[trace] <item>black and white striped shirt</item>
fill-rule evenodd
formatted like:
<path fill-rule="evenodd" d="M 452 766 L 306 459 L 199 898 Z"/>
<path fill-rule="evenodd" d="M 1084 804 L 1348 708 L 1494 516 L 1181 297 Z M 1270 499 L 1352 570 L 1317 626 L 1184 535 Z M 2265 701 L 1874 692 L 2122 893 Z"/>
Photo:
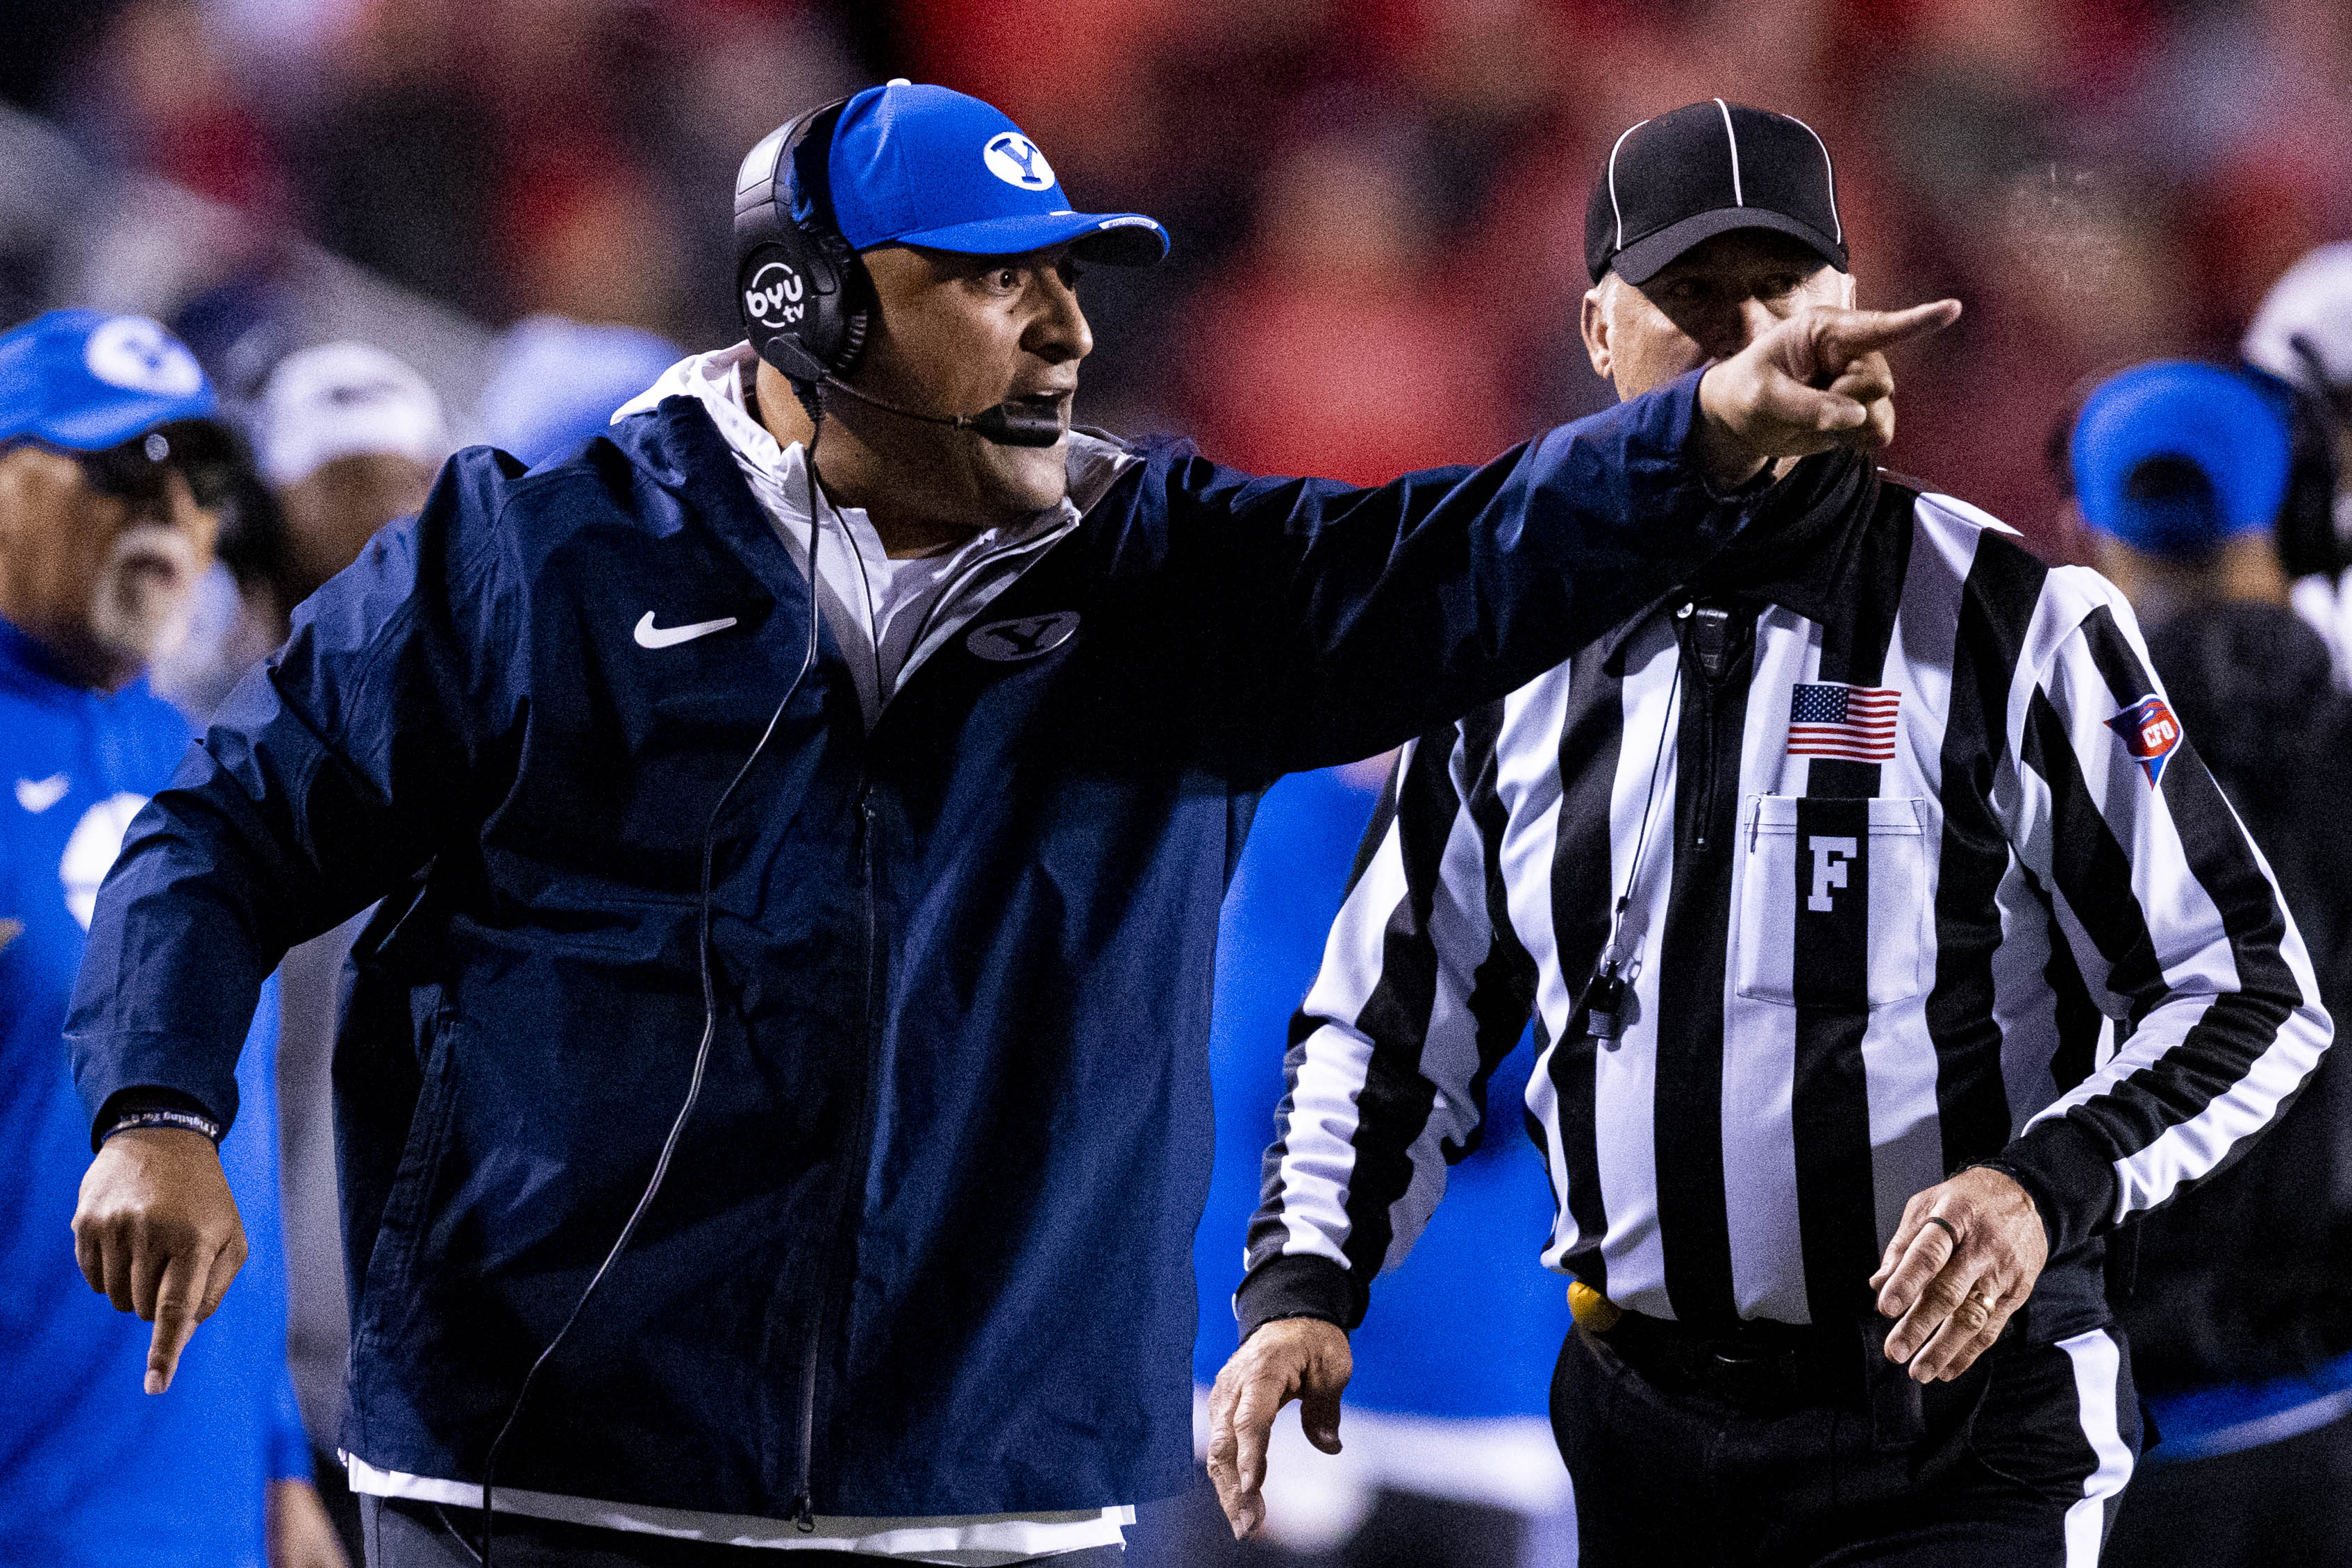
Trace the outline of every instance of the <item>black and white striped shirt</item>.
<path fill-rule="evenodd" d="M 1558 1212 L 1541 1258 L 1635 1311 L 1693 1322 L 1828 1321 L 1869 1310 L 1867 1280 L 1909 1197 L 1969 1163 L 1996 1160 L 2036 1197 L 2054 1242 L 2031 1324 L 2042 1342 L 2105 1321 L 2097 1237 L 2209 1176 L 2292 1100 L 2330 1039 L 2309 961 L 2266 868 L 2162 701 L 2127 603 L 2094 572 L 2044 566 L 2001 524 L 1959 501 L 1907 489 L 1843 454 L 1803 464 L 1707 576 L 1519 689 L 1403 751 L 1299 1016 L 1238 1308 L 1246 1325 L 1303 1312 L 1353 1326 L 1375 1274 L 1404 1255 L 1482 1130 L 1487 1078 L 1533 1016 L 1540 1055 L 1525 1095 L 1529 1132 L 1547 1152 Z M 1620 1038 L 1595 1040 L 1583 1000 L 1607 948 L 1631 985 Z"/>

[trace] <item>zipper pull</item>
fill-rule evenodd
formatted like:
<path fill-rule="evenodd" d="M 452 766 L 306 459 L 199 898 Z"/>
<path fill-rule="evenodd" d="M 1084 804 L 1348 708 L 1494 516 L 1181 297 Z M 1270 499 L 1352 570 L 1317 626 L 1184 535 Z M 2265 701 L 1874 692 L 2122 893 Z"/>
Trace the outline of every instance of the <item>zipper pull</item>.
<path fill-rule="evenodd" d="M 815 1529 L 812 1498 L 805 1492 L 793 1500 L 793 1512 L 791 1517 L 801 1532 L 804 1534 L 813 1534 Z"/>

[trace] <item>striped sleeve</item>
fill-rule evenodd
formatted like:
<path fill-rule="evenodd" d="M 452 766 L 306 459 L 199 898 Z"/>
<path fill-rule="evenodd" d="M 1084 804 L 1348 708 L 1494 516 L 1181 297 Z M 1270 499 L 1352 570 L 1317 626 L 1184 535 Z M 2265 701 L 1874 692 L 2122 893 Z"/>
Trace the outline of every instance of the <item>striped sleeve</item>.
<path fill-rule="evenodd" d="M 2093 1001 L 2116 1022 L 2121 1045 L 2028 1123 L 1999 1162 L 2032 1192 L 2049 1229 L 2053 1257 L 2136 1214 L 2156 1209 L 2223 1167 L 2292 1101 L 2328 1046 L 2331 1033 L 2308 955 L 2269 869 L 2165 701 L 2127 603 L 2101 579 L 2078 568 L 2053 572 L 2028 653 L 2008 702 L 2014 767 L 2000 802 L 2020 859 L 2041 882 Z"/>
<path fill-rule="evenodd" d="M 1496 704 L 1405 747 L 1370 827 L 1317 978 L 1291 1027 L 1285 1096 L 1265 1160 L 1262 1205 L 1249 1226 L 1245 1279 L 1235 1300 L 1244 1336 L 1273 1318 L 1311 1315 L 1351 1329 L 1362 1319 L 1371 1279 L 1403 1258 L 1443 1195 L 1448 1166 L 1475 1151 L 1481 1134 L 1486 1079 L 1515 1045 L 1531 1013 L 1535 968 L 1507 921 L 1500 868 L 1501 808 L 1495 798 Z"/>

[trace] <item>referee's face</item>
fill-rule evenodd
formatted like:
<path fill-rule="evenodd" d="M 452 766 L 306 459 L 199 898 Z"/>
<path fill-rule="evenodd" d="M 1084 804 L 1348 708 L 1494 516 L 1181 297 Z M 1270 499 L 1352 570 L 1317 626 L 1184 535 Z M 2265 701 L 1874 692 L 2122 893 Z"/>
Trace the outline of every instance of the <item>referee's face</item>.
<path fill-rule="evenodd" d="M 1094 346 L 1090 329 L 1076 295 L 1080 265 L 1066 246 L 1017 256 L 979 257 L 889 246 L 865 254 L 879 303 L 876 331 L 854 374 L 862 390 L 903 406 L 941 414 L 973 414 L 1007 401 L 1028 404 L 1068 425 L 1081 361 Z M 919 509 L 985 527 L 1015 520 L 1060 502 L 1066 490 L 1066 440 L 1045 448 L 1001 445 L 964 432 L 880 416 L 843 398 L 828 405 L 828 416 L 856 425 L 858 437 L 891 462 L 895 483 L 928 491 Z"/>
<path fill-rule="evenodd" d="M 1736 230 L 1704 240 L 1636 288 L 1612 273 L 1583 297 L 1582 333 L 1595 373 L 1612 382 L 1622 399 L 1630 400 L 1708 362 L 1732 357 L 1780 321 L 1811 305 L 1852 306 L 1853 279 L 1826 264 L 1816 253 L 1795 239 L 1770 230 Z"/>

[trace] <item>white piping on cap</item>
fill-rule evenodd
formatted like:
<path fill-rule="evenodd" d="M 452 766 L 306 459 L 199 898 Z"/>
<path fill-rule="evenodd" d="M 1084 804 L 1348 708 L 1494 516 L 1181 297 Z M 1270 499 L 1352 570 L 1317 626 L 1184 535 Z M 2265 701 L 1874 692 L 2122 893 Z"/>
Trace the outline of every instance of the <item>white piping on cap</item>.
<path fill-rule="evenodd" d="M 1835 195 L 1833 162 L 1824 142 L 1810 125 L 1793 116 L 1783 116 L 1806 130 L 1813 137 L 1823 156 L 1834 229 L 1833 238 L 1836 243 L 1843 244 L 1842 218 L 1839 214 Z"/>
<path fill-rule="evenodd" d="M 1614 168 L 1619 150 L 1624 141 L 1642 126 L 1649 122 L 1646 119 L 1625 130 L 1612 145 L 1607 166 L 1607 181 L 1615 223 L 1615 249 L 1622 250 L 1624 245 L 1622 209 L 1619 205 L 1614 179 Z"/>
<path fill-rule="evenodd" d="M 1715 99 L 1722 116 L 1730 150 L 1732 176 L 1736 206 L 1744 207 L 1744 195 L 1741 177 L 1738 147 L 1727 104 L 1719 97 Z"/>

